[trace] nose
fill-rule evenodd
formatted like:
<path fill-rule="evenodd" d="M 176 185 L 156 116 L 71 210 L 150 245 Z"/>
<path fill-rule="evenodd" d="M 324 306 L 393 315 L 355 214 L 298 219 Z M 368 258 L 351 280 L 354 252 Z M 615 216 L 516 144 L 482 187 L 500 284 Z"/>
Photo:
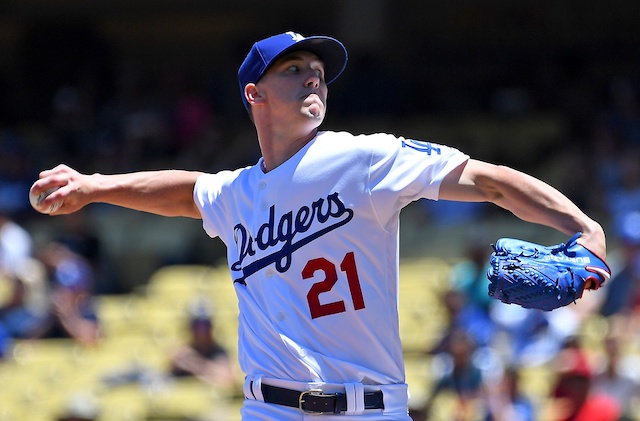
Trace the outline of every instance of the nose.
<path fill-rule="evenodd" d="M 319 88 L 321 79 L 320 78 L 316 71 L 311 71 L 309 77 L 307 78 L 305 86 L 311 88 Z"/>

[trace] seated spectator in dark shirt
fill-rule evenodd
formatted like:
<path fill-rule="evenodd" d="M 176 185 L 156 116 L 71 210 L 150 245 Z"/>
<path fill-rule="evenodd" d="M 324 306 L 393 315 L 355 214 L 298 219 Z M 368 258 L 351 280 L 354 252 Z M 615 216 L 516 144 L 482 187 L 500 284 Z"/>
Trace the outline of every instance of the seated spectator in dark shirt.
<path fill-rule="evenodd" d="M 486 408 L 487 413 L 484 421 L 534 421 L 536 418 L 536 408 L 532 399 L 525 395 L 520 388 L 520 368 L 515 366 L 509 366 L 505 370 L 501 378 L 497 380 L 486 382 L 485 392 Z"/>
<path fill-rule="evenodd" d="M 474 357 L 477 346 L 472 336 L 464 330 L 454 330 L 450 335 L 449 341 L 444 353 L 440 355 L 442 368 L 441 372 L 436 376 L 433 388 L 423 409 L 424 413 L 429 415 L 437 397 L 445 392 L 455 397 L 454 413 L 451 419 L 468 419 L 482 395 L 483 373 Z"/>
<path fill-rule="evenodd" d="M 236 377 L 234 367 L 226 349 L 217 342 L 213 330 L 213 321 L 211 315 L 206 311 L 200 310 L 191 315 L 189 323 L 190 341 L 173 352 L 170 362 L 170 373 L 175 377 L 193 376 L 213 385 L 225 387 L 235 385 Z"/>
<path fill-rule="evenodd" d="M 91 265 L 81 256 L 62 244 L 53 242 L 46 246 L 41 255 L 41 259 L 48 271 L 52 285 L 50 293 L 50 310 L 46 318 L 33 334 L 33 338 L 71 338 L 85 344 L 96 344 L 101 338 L 102 334 L 97 315 L 92 291 L 94 279 Z"/>

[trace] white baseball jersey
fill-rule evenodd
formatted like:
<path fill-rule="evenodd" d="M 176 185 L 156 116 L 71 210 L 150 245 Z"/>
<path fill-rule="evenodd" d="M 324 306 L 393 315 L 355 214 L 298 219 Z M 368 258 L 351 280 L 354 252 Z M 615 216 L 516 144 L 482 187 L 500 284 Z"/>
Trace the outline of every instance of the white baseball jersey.
<path fill-rule="evenodd" d="M 405 382 L 404 366 L 398 326 L 399 230 L 399 213 L 404 206 L 420 198 L 437 199 L 442 178 L 469 158 L 454 148 L 380 134 L 355 136 L 347 132 L 321 132 L 292 158 L 268 173 L 263 172 L 261 159 L 255 166 L 200 176 L 196 184 L 194 198 L 201 212 L 205 231 L 212 237 L 219 236 L 228 247 L 228 261 L 239 302 L 239 363 L 244 373 L 305 382 L 392 384 Z"/>

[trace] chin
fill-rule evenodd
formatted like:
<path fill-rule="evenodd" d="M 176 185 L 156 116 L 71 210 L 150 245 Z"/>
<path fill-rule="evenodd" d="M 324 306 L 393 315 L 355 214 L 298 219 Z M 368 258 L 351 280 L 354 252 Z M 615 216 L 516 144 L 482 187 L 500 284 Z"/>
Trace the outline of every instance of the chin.
<path fill-rule="evenodd" d="M 309 114 L 309 121 L 313 126 L 315 128 L 319 126 L 324 120 L 324 114 L 320 115 L 315 115 Z"/>

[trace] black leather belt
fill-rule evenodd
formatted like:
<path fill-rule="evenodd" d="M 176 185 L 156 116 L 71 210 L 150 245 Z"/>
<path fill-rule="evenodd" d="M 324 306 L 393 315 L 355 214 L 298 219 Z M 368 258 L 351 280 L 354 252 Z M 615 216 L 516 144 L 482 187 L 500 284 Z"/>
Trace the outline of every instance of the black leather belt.
<path fill-rule="evenodd" d="M 347 397 L 346 393 L 325 393 L 320 390 L 308 390 L 303 392 L 262 384 L 261 389 L 264 398 L 264 402 L 286 406 L 300 409 L 306 413 L 323 414 L 338 414 L 347 411 Z M 365 409 L 384 409 L 383 395 L 382 391 L 364 392 L 364 401 Z"/>

